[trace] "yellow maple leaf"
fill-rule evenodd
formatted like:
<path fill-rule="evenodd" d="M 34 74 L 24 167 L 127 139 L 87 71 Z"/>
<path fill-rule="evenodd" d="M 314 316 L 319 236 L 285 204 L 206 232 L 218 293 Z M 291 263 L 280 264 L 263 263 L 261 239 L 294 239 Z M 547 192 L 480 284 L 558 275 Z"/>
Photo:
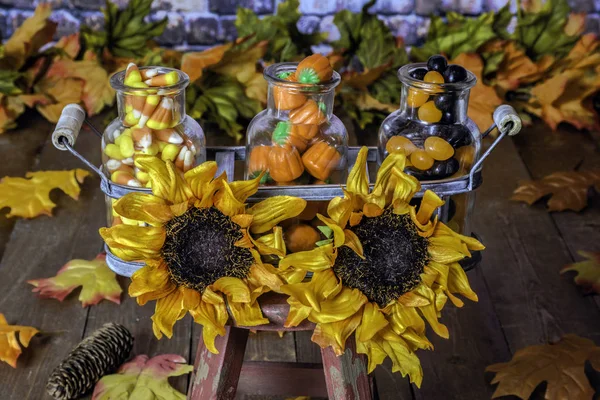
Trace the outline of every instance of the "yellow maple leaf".
<path fill-rule="evenodd" d="M 515 90 L 522 84 L 534 82 L 540 79 L 544 73 L 546 73 L 555 60 L 551 55 L 545 55 L 535 62 L 528 57 L 525 52 L 516 42 L 512 41 L 497 40 L 489 43 L 485 46 L 485 51 L 493 52 L 502 51 L 505 55 L 498 67 L 494 81 L 495 85 L 501 88 L 505 91 Z"/>
<path fill-rule="evenodd" d="M 17 216 L 27 218 L 33 218 L 43 214 L 51 216 L 51 212 L 56 205 L 49 197 L 50 191 L 57 187 L 76 201 L 79 197 L 80 189 L 79 185 L 90 173 L 81 169 L 64 171 L 47 171 L 29 172 L 25 175 L 28 179 L 17 177 L 5 177 L 0 180 L 0 209 L 7 207 L 11 209 L 7 216 L 10 217 Z"/>
<path fill-rule="evenodd" d="M 567 210 L 580 211 L 587 206 L 588 194 L 590 186 L 595 186 L 600 192 L 600 170 L 591 170 L 587 171 L 563 171 L 553 173 L 539 180 L 519 181 L 519 186 L 513 193 L 511 200 L 527 202 L 530 206 L 547 195 L 552 195 L 548 201 L 548 211 L 562 211 Z"/>
<path fill-rule="evenodd" d="M 202 77 L 204 69 L 220 62 L 225 54 L 233 45 L 233 43 L 227 43 L 225 44 L 212 47 L 201 52 L 188 52 L 183 55 L 181 63 L 181 70 L 189 76 L 191 83 Z"/>
<path fill-rule="evenodd" d="M 600 347 L 596 346 L 591 340 L 568 334 L 561 338 L 557 343 L 529 346 L 517 351 L 510 362 L 494 364 L 487 367 L 486 371 L 497 373 L 491 383 L 500 383 L 491 398 L 513 395 L 523 399 L 528 399 L 536 387 L 543 382 L 547 382 L 545 399 L 592 399 L 594 391 L 589 382 L 584 371 L 585 362 L 589 360 L 594 369 L 600 371 Z"/>
<path fill-rule="evenodd" d="M 585 293 L 593 293 L 600 294 L 600 253 L 582 251 L 578 251 L 578 253 L 588 260 L 567 265 L 561 269 L 560 274 L 571 271 L 575 271 L 577 274 L 574 280 L 577 285 L 582 286 Z"/>
<path fill-rule="evenodd" d="M 23 347 L 28 347 L 31 338 L 39 332 L 37 329 L 28 326 L 8 325 L 7 321 L 2 313 L 0 313 L 0 360 L 7 363 L 14 368 L 16 368 L 18 358 L 22 352 L 19 341 Z M 19 340 L 17 341 L 16 333 L 19 333 Z"/>
<path fill-rule="evenodd" d="M 451 63 L 458 64 L 472 72 L 477 78 L 477 83 L 471 90 L 469 104 L 468 115 L 477 125 L 482 133 L 493 123 L 492 115 L 496 107 L 503 103 L 493 87 L 488 86 L 483 83 L 482 74 L 484 66 L 482 59 L 478 54 L 470 53 L 463 53 L 456 57 Z"/>
<path fill-rule="evenodd" d="M 50 122 L 56 123 L 61 115 L 62 110 L 67 104 L 80 102 L 83 94 L 84 82 L 78 79 L 72 78 L 51 77 L 45 76 L 36 86 L 36 90 L 46 95 L 52 99 L 52 102 L 48 104 L 41 104 L 37 106 L 37 110 Z"/>
<path fill-rule="evenodd" d="M 49 3 L 41 3 L 36 8 L 33 15 L 25 20 L 21 25 L 6 42 L 4 46 L 3 56 L 0 60 L 0 68 L 15 70 L 21 68 L 29 56 L 35 53 L 44 45 L 50 42 L 56 30 L 57 24 L 47 19 L 52 11 Z"/>
<path fill-rule="evenodd" d="M 106 253 L 101 253 L 93 260 L 89 260 L 75 259 L 68 262 L 58 271 L 56 276 L 50 278 L 29 280 L 27 282 L 36 287 L 32 291 L 38 293 L 41 298 L 54 298 L 62 302 L 74 289 L 80 286 L 82 287 L 79 297 L 83 307 L 98 304 L 102 299 L 106 299 L 115 303 L 120 304 L 120 297 L 122 290 L 118 283 L 115 273 L 110 269 L 106 263 Z"/>

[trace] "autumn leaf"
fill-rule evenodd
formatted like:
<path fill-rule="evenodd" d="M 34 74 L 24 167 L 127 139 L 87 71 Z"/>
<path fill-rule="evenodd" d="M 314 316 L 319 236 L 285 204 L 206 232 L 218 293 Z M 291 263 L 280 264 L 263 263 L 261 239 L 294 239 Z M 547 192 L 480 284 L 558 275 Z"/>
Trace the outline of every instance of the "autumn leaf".
<path fill-rule="evenodd" d="M 58 121 L 63 109 L 67 104 L 80 102 L 83 94 L 85 81 L 73 78 L 50 77 L 46 77 L 39 82 L 36 86 L 36 90 L 43 93 L 51 99 L 51 102 L 39 104 L 36 109 L 49 121 L 55 123 Z"/>
<path fill-rule="evenodd" d="M 95 259 L 90 261 L 79 259 L 72 260 L 67 263 L 58 271 L 56 276 L 50 278 L 29 280 L 28 283 L 34 286 L 33 292 L 37 292 L 41 298 L 54 298 L 62 302 L 74 289 L 80 286 L 82 287 L 79 297 L 83 307 L 98 304 L 102 299 L 106 299 L 115 303 L 120 304 L 120 296 L 122 290 L 117 281 L 115 273 L 111 270 L 106 263 L 106 253 L 101 253 Z"/>
<path fill-rule="evenodd" d="M 578 262 L 563 267 L 560 272 L 562 274 L 571 271 L 575 271 L 577 274 L 574 279 L 575 283 L 583 288 L 585 293 L 591 293 L 600 294 L 600 253 L 580 251 L 577 253 L 588 260 L 584 261 Z"/>
<path fill-rule="evenodd" d="M 56 204 L 50 200 L 49 194 L 53 189 L 58 188 L 74 199 L 78 199 L 80 191 L 79 183 L 83 183 L 83 179 L 91 174 L 83 169 L 77 169 L 65 171 L 48 171 L 28 172 L 25 177 L 30 179 L 15 177 L 4 177 L 0 182 L 0 209 L 7 207 L 12 208 L 6 217 L 11 217 L 15 216 L 27 218 L 33 218 L 43 214 L 50 216 L 52 211 Z"/>
<path fill-rule="evenodd" d="M 477 78 L 477 83 L 470 91 L 468 115 L 477 125 L 481 132 L 485 131 L 493 122 L 492 114 L 498 105 L 502 104 L 502 100 L 498 95 L 493 87 L 488 86 L 483 83 L 482 74 L 484 66 L 482 59 L 478 54 L 472 53 L 463 53 L 450 62 L 461 65 L 473 73 Z"/>
<path fill-rule="evenodd" d="M 185 358 L 172 354 L 164 354 L 150 358 L 146 355 L 139 355 L 129 362 L 122 365 L 116 374 L 104 376 L 96 385 L 91 400 L 131 399 L 158 400 L 185 400 L 186 396 L 172 387 L 168 381 L 169 377 L 187 374 L 193 370 L 193 366 L 186 364 Z"/>
<path fill-rule="evenodd" d="M 588 171 L 577 171 L 555 172 L 539 180 L 523 181 L 519 183 L 519 187 L 514 191 L 511 200 L 527 202 L 530 206 L 547 195 L 551 195 L 548 201 L 548 211 L 562 211 L 567 210 L 580 211 L 587 206 L 588 193 L 591 186 L 595 186 L 596 190 L 600 191 L 600 170 L 590 170 Z"/>
<path fill-rule="evenodd" d="M 50 42 L 56 30 L 57 24 L 48 19 L 52 11 L 50 3 L 41 3 L 36 8 L 33 15 L 25 20 L 21 25 L 6 42 L 3 47 L 3 55 L 0 61 L 0 69 L 4 69 L 19 70 L 30 56 L 34 54 L 44 45 Z"/>
<path fill-rule="evenodd" d="M 584 371 L 585 362 L 589 361 L 594 369 L 600 371 L 600 349 L 591 340 L 568 334 L 561 338 L 557 343 L 529 346 L 517 351 L 510 362 L 494 364 L 487 367 L 486 371 L 497 373 L 491 383 L 500 383 L 491 398 L 513 395 L 523 399 L 528 399 L 536 387 L 542 383 L 547 382 L 545 399 L 593 399 L 594 391 L 589 382 Z"/>
<path fill-rule="evenodd" d="M 16 368 L 18 358 L 22 352 L 19 341 L 23 347 L 28 347 L 31 338 L 39 332 L 38 330 L 32 327 L 13 325 L 8 325 L 7 321 L 2 313 L 0 313 L 0 360 L 7 363 L 14 368 Z M 16 333 L 19 333 L 19 340 L 17 341 Z"/>
<path fill-rule="evenodd" d="M 202 77 L 204 69 L 218 63 L 222 60 L 225 53 L 232 47 L 233 43 L 226 43 L 226 44 L 215 46 L 201 52 L 188 52 L 183 55 L 181 65 L 181 70 L 189 76 L 191 83 Z"/>

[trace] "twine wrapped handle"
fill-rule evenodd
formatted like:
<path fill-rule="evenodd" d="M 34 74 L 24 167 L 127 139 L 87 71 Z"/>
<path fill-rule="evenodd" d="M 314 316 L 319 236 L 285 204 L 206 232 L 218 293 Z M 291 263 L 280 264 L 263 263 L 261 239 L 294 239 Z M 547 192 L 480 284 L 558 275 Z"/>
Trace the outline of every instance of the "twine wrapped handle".
<path fill-rule="evenodd" d="M 69 104 L 63 108 L 62 112 L 52 136 L 52 142 L 55 147 L 62 151 L 69 151 L 65 143 L 69 143 L 69 146 L 74 147 L 76 141 L 86 116 L 85 111 L 79 104 Z"/>

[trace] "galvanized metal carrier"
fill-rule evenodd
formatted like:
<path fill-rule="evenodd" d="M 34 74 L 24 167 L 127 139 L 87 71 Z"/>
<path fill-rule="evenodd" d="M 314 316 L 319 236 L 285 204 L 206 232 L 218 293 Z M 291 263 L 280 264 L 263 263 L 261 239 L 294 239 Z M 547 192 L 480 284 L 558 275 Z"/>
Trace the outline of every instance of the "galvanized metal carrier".
<path fill-rule="evenodd" d="M 469 174 L 456 178 L 422 182 L 421 189 L 414 197 L 421 197 L 426 190 L 431 190 L 446 201 L 450 196 L 473 191 L 482 184 L 482 163 L 505 136 L 515 136 L 521 129 L 522 123 L 516 111 L 510 105 L 500 105 L 493 113 L 493 124 L 480 136 L 483 138 L 490 134 L 494 129 L 498 129 L 499 135 L 472 167 Z M 69 104 L 63 110 L 52 136 L 52 142 L 57 149 L 71 153 L 99 175 L 101 182 L 101 189 L 109 197 L 117 199 L 131 192 L 140 192 L 151 193 L 151 189 L 143 188 L 133 188 L 113 183 L 100 165 L 98 168 L 74 149 L 77 138 L 84 121 L 100 139 L 102 135 L 86 118 L 84 109 L 76 104 Z M 342 185 L 330 184 L 328 185 L 266 186 L 259 187 L 257 193 L 249 198 L 248 202 L 255 202 L 277 195 L 289 195 L 303 198 L 308 201 L 327 201 L 343 195 Z M 217 175 L 225 171 L 229 180 L 233 178 L 235 170 L 235 161 L 244 161 L 246 156 L 246 146 L 214 146 L 206 148 L 208 160 L 216 160 L 218 167 Z M 144 263 L 123 261 L 110 252 L 109 248 L 105 245 L 108 266 L 117 274 L 129 277 L 137 270 L 142 267 Z M 360 147 L 349 147 L 348 156 L 348 171 L 353 167 Z M 447 221 L 449 201 L 437 211 L 441 221 Z M 377 147 L 369 147 L 367 162 L 376 162 L 377 154 Z M 466 269 L 472 269 L 477 263 L 480 257 L 473 257 L 473 262 L 462 266 Z"/>

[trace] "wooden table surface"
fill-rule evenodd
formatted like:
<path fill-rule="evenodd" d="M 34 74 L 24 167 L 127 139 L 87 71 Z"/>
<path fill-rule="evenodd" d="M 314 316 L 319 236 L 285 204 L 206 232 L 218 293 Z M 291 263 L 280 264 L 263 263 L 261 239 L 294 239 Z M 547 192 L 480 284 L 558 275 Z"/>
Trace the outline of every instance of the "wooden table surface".
<path fill-rule="evenodd" d="M 557 170 L 600 166 L 599 145 L 591 135 L 564 128 L 557 133 L 540 124 L 523 130 L 518 137 L 504 140 L 488 159 L 484 169 L 484 184 L 477 192 L 474 229 L 487 247 L 481 266 L 467 274 L 480 299 L 478 303 L 467 302 L 461 310 L 447 304 L 441 320 L 450 330 L 449 341 L 430 334 L 435 350 L 418 352 L 424 371 L 423 385 L 419 390 L 398 374 L 391 374 L 391 365 L 387 362 L 375 371 L 379 399 L 489 399 L 494 389 L 489 383 L 491 376 L 483 371 L 487 365 L 508 360 L 515 351 L 525 346 L 557 340 L 564 334 L 573 333 L 589 338 L 600 344 L 600 301 L 598 297 L 584 296 L 569 276 L 561 276 L 558 272 L 562 266 L 581 259 L 577 250 L 600 251 L 600 195 L 590 201 L 590 206 L 581 213 L 566 212 L 549 214 L 542 203 L 531 207 L 508 200 L 519 180 L 541 177 Z M 98 178 L 94 176 L 84 182 L 79 202 L 55 190 L 51 197 L 58 205 L 51 217 L 43 216 L 30 220 L 5 217 L 6 209 L 0 216 L 0 310 L 10 323 L 37 327 L 45 333 L 35 337 L 19 359 L 17 370 L 0 362 L 0 400 L 50 399 L 45 393 L 45 382 L 53 369 L 80 340 L 108 321 L 124 324 L 135 337 L 134 354 L 178 353 L 193 363 L 200 327 L 188 316 L 176 324 L 173 339 L 156 340 L 152 333 L 150 317 L 155 303 L 140 307 L 124 293 L 121 306 L 105 301 L 96 306 L 82 308 L 75 293 L 63 301 L 36 298 L 26 280 L 53 276 L 62 265 L 74 258 L 93 259 L 103 246 L 97 229 L 105 224 L 105 205 Z M 27 171 L 85 168 L 77 159 L 52 147 L 49 135 L 54 127 L 36 115 L 21 117 L 19 129 L 0 136 L 0 176 L 24 176 Z M 320 353 L 307 332 L 289 333 L 280 339 L 276 333 L 264 332 L 252 336 L 245 352 L 248 360 L 320 363 Z M 100 163 L 99 139 L 89 131 L 83 131 L 79 138 L 76 148 L 96 164 Z M 248 394 L 249 387 L 261 386 L 242 378 L 238 394 L 239 399 L 276 399 L 261 393 Z M 189 376 L 172 379 L 174 386 L 186 392 Z M 372 144 L 373 138 L 360 135 L 352 137 L 353 144 Z M 102 127 L 102 116 L 93 120 Z M 126 293 L 127 279 L 120 279 Z M 222 139 L 212 139 L 208 141 L 223 143 Z M 304 393 L 289 393 L 298 397 Z"/>

